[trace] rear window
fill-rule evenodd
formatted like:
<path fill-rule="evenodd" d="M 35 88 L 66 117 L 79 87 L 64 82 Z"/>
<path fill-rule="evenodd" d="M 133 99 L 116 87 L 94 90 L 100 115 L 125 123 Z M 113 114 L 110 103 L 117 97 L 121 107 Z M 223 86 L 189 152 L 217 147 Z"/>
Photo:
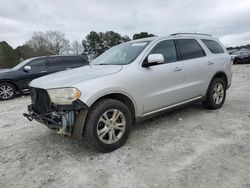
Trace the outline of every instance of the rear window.
<path fill-rule="evenodd" d="M 186 60 L 191 59 L 198 58 L 206 56 L 206 55 L 203 49 L 198 42 L 194 39 L 180 39 L 176 40 L 178 41 L 179 48 L 182 60 Z"/>
<path fill-rule="evenodd" d="M 224 53 L 224 51 L 222 47 L 221 47 L 219 43 L 213 40 L 202 39 L 202 41 L 207 47 L 211 52 L 215 54 Z"/>

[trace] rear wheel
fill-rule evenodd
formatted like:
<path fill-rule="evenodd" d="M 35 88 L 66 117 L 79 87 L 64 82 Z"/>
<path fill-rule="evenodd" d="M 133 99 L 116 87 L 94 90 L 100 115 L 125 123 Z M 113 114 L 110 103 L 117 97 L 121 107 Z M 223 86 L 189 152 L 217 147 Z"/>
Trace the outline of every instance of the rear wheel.
<path fill-rule="evenodd" d="M 214 78 L 210 85 L 208 90 L 207 93 L 206 99 L 203 103 L 204 107 L 210 109 L 217 109 L 223 106 L 226 96 L 226 85 L 224 80 L 220 78 L 216 77 L 218 78 Z"/>
<path fill-rule="evenodd" d="M 9 83 L 0 83 L 0 100 L 8 100 L 14 98 L 16 94 L 16 89 L 14 85 Z"/>
<path fill-rule="evenodd" d="M 85 126 L 85 131 L 88 143 L 97 150 L 101 152 L 110 152 L 117 149 L 123 145 L 127 139 L 129 135 L 132 125 L 132 118 L 131 113 L 128 108 L 125 104 L 117 100 L 111 99 L 104 99 L 97 102 L 89 111 Z"/>

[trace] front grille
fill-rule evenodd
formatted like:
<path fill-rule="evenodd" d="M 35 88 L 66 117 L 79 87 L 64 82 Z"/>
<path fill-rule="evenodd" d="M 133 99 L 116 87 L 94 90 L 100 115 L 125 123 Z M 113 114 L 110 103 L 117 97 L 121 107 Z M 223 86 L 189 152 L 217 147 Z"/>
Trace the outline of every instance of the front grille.
<path fill-rule="evenodd" d="M 51 102 L 48 94 L 46 90 L 38 88 L 30 88 L 30 92 L 32 104 L 32 110 L 37 113 L 39 114 L 43 114 L 51 112 L 52 107 L 52 103 Z"/>

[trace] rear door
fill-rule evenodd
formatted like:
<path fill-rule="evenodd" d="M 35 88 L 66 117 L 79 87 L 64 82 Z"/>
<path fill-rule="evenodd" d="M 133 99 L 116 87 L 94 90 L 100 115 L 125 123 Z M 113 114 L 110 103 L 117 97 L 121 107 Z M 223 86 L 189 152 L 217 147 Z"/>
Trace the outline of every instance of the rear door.
<path fill-rule="evenodd" d="M 63 57 L 62 56 L 58 56 L 56 57 L 49 57 L 48 60 L 48 69 L 49 73 L 52 73 L 61 71 L 65 70 L 70 69 L 70 66 L 65 62 Z"/>
<path fill-rule="evenodd" d="M 185 38 L 183 39 L 177 39 L 176 41 L 182 65 L 184 77 L 183 87 L 185 95 L 186 100 L 201 96 L 205 94 L 207 87 L 207 83 L 209 80 L 210 82 L 212 69 L 211 69 L 213 62 L 210 62 L 210 59 L 205 52 L 205 51 L 202 47 L 200 41 L 196 39 Z"/>

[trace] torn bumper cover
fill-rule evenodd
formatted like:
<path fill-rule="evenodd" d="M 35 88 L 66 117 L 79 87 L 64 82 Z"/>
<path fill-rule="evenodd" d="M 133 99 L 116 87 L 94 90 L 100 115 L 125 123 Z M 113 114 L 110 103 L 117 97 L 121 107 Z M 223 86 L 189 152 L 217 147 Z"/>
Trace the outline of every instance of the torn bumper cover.
<path fill-rule="evenodd" d="M 66 117 L 67 120 L 69 118 L 68 113 L 72 112 L 73 110 L 74 114 L 76 111 L 87 110 L 88 108 L 88 106 L 86 104 L 79 100 L 76 100 L 78 101 L 74 101 L 71 105 L 58 105 L 51 103 L 50 108 L 46 107 L 46 108 L 51 110 L 47 111 L 49 110 L 43 110 L 37 111 L 38 108 L 35 106 L 38 104 L 32 104 L 28 106 L 28 112 L 30 113 L 24 113 L 23 115 L 30 121 L 35 120 L 41 123 L 46 125 L 49 128 L 54 129 L 58 129 L 64 127 L 61 116 L 62 117 Z M 74 123 L 74 120 L 71 120 L 71 123 Z"/>
<path fill-rule="evenodd" d="M 52 103 L 48 94 L 45 89 L 35 88 L 30 88 L 31 103 L 28 107 L 28 113 L 22 114 L 30 121 L 35 120 L 47 126 L 48 128 L 57 130 L 57 133 L 66 135 L 70 136 L 72 135 L 76 139 L 80 139 L 81 137 L 85 121 L 88 110 L 88 106 L 80 100 L 76 100 L 69 105 L 59 105 Z"/>
<path fill-rule="evenodd" d="M 84 125 L 85 120 L 88 110 L 88 106 L 80 100 L 76 100 L 69 105 L 59 105 L 52 103 L 50 99 L 46 90 L 38 88 L 30 88 L 30 92 L 31 96 L 32 104 L 28 106 L 28 113 L 22 114 L 30 121 L 35 120 L 43 124 L 52 129 L 56 129 L 59 134 L 73 135 L 76 139 L 80 139 Z"/>
<path fill-rule="evenodd" d="M 72 105 L 58 106 L 54 106 L 53 110 L 54 112 L 42 114 L 39 114 L 34 111 L 34 105 L 32 104 L 28 106 L 28 109 L 29 113 L 27 114 L 28 113 L 23 114 L 29 121 L 36 120 L 36 121 L 45 125 L 49 128 L 58 130 L 57 133 L 66 135 L 71 136 L 72 136 L 72 138 L 76 140 L 80 140 L 81 138 L 84 127 L 86 117 L 88 112 L 88 108 L 85 104 L 80 101 L 74 101 Z M 61 112 L 65 111 L 65 113 L 64 114 L 60 114 L 54 113 L 59 111 L 59 108 Z"/>

